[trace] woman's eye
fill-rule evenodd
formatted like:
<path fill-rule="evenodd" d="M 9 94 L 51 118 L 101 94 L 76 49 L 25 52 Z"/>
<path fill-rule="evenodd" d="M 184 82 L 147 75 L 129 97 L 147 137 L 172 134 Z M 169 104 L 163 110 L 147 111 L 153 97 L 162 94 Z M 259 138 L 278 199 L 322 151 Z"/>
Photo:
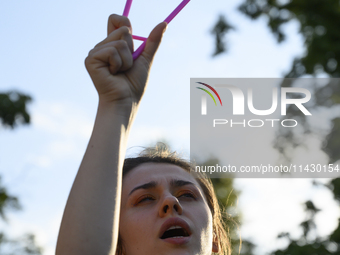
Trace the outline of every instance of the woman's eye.
<path fill-rule="evenodd" d="M 182 197 L 187 198 L 191 198 L 196 199 L 196 198 L 192 193 L 186 192 L 188 193 L 184 193 L 179 196 L 180 199 Z"/>
<path fill-rule="evenodd" d="M 145 196 L 138 200 L 139 201 L 135 204 L 137 204 L 147 201 L 152 201 L 155 199 L 151 196 L 147 195 L 148 196 Z"/>

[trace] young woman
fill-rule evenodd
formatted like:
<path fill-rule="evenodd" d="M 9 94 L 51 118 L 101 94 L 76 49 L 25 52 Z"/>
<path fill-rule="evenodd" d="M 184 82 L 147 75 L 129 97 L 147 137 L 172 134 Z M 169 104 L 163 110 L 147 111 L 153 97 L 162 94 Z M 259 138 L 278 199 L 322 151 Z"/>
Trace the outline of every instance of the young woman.
<path fill-rule="evenodd" d="M 220 210 L 210 181 L 200 176 L 194 176 L 190 174 L 191 165 L 166 151 L 144 154 L 137 158 L 124 160 L 128 135 L 146 87 L 153 58 L 160 44 L 162 36 L 166 28 L 166 23 L 161 23 L 154 28 L 149 37 L 143 52 L 134 62 L 132 58 L 133 46 L 130 21 L 125 16 L 111 15 L 108 22 L 108 36 L 90 51 L 84 63 L 99 94 L 99 103 L 93 132 L 68 199 L 61 224 L 56 251 L 56 255 L 107 255 L 111 254 L 128 255 L 191 255 L 230 254 L 228 239 L 222 223 Z"/>

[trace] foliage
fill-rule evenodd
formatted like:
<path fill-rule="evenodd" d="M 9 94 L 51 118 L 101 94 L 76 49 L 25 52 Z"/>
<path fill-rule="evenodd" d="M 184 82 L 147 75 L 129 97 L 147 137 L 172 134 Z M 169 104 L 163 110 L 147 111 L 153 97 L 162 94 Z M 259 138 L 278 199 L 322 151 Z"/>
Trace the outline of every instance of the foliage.
<path fill-rule="evenodd" d="M 1 181 L 0 183 L 0 215 L 3 220 L 7 221 L 5 214 L 5 210 L 11 209 L 15 209 L 16 210 L 21 209 L 21 207 L 18 201 L 18 198 L 14 196 L 8 194 L 7 189 L 3 186 L 1 184 Z M 1 180 L 1 176 L 0 178 L 0 182 Z"/>
<path fill-rule="evenodd" d="M 0 119 L 3 126 L 13 128 L 17 127 L 20 124 L 28 124 L 30 121 L 30 116 L 26 109 L 27 103 L 31 101 L 31 97 L 27 95 L 15 91 L 11 91 L 6 93 L 0 94 Z M 42 248 L 36 245 L 34 235 L 28 234 L 16 239 L 9 239 L 4 232 L 0 231 L 0 255 L 42 255 Z M 0 215 L 3 220 L 7 221 L 6 215 L 7 211 L 13 209 L 17 210 L 21 209 L 18 198 L 9 194 L 6 188 L 0 183 Z"/>
<path fill-rule="evenodd" d="M 30 96 L 15 91 L 11 91 L 6 93 L 0 93 L 0 120 L 4 126 L 8 126 L 12 128 L 16 127 L 19 124 L 29 124 L 30 120 L 30 117 L 27 111 L 26 106 L 31 100 Z"/>
<path fill-rule="evenodd" d="M 237 254 L 248 255 L 252 254 L 255 245 L 249 241 L 245 240 L 240 241 L 239 230 L 241 223 L 241 214 L 238 210 L 238 198 L 241 192 L 234 188 L 234 179 L 228 178 L 211 178 L 221 209 L 222 208 L 224 219 L 225 224 L 227 227 L 227 231 L 230 235 L 232 248 L 232 254 L 235 255 Z M 219 160 L 215 158 L 211 158 L 206 161 L 198 164 L 204 166 L 209 166 L 219 164 Z"/>
<path fill-rule="evenodd" d="M 288 38 L 284 31 L 284 25 L 294 20 L 301 26 L 299 32 L 304 41 L 305 53 L 301 56 L 296 56 L 284 78 L 292 78 L 289 82 L 281 84 L 281 87 L 294 86 L 294 78 L 310 76 L 317 77 L 321 74 L 334 78 L 340 78 L 340 43 L 340 34 L 338 30 L 340 23 L 340 2 L 331 0 L 327 1 L 313 0 L 244 0 L 240 6 L 239 11 L 254 20 L 261 18 L 267 21 L 267 25 L 279 44 Z M 286 118 L 295 118 L 304 128 L 303 135 L 279 128 L 274 146 L 288 160 L 287 151 L 292 151 L 295 147 L 303 145 L 307 136 L 313 131 L 323 138 L 324 142 L 323 150 L 328 154 L 330 164 L 340 160 L 340 117 L 336 116 L 331 119 L 332 126 L 327 135 L 321 134 L 311 126 L 303 115 L 293 107 L 288 107 Z M 280 233 L 279 238 L 288 238 L 289 244 L 285 249 L 275 251 L 271 254 L 277 255 L 290 254 L 340 254 L 340 225 L 327 237 L 310 239 L 309 235 L 315 228 L 314 218 L 320 209 L 315 207 L 312 201 L 307 201 L 305 204 L 307 219 L 300 225 L 303 230 L 303 235 L 297 240 L 292 239 L 288 233 Z M 308 107 L 309 109 L 334 108 L 338 107 L 340 103 L 340 85 L 338 79 L 333 79 L 321 86 L 311 85 L 308 89 L 315 97 Z M 340 178 L 333 180 L 327 185 L 332 191 L 336 200 L 340 203 Z M 224 49 L 220 44 L 226 33 L 219 33 L 215 45 L 217 54 L 223 53 Z M 224 21 L 220 17 L 219 24 Z M 223 23 L 218 26 L 223 27 Z"/>
<path fill-rule="evenodd" d="M 220 15 L 218 21 L 214 27 L 211 32 L 215 37 L 216 47 L 213 56 L 215 56 L 221 53 L 226 51 L 226 44 L 224 40 L 225 35 L 231 30 L 235 28 L 228 23 L 223 15 Z"/>
<path fill-rule="evenodd" d="M 331 77 L 335 78 L 340 77 L 340 65 L 338 65 L 340 58 L 340 35 L 337 30 L 340 24 L 340 5 L 339 1 L 297 0 L 289 1 L 284 4 L 280 1 L 268 0 L 247 0 L 239 7 L 240 11 L 252 19 L 256 19 L 260 17 L 266 17 L 268 26 L 276 37 L 278 42 L 282 42 L 286 37 L 283 31 L 283 25 L 292 20 L 297 21 L 300 25 L 300 33 L 304 39 L 305 53 L 303 56 L 296 57 L 292 64 L 291 69 L 285 76 L 285 78 L 296 78 L 307 75 L 311 75 L 316 76 L 321 73 L 324 73 Z M 315 98 L 308 107 L 311 109 L 317 109 L 323 107 L 334 108 L 340 105 L 340 84 L 338 79 L 332 79 L 323 86 L 312 84 L 308 88 Z M 340 159 L 340 134 L 339 130 L 340 124 L 339 116 L 332 119 L 332 128 L 326 137 L 324 137 L 325 143 L 323 150 L 328 154 L 331 164 Z M 287 131 L 280 128 L 275 143 L 275 147 L 282 153 L 286 155 L 286 149 L 294 148 L 304 143 L 304 137 L 299 137 L 291 130 Z M 297 117 L 304 128 L 304 132 L 307 136 L 312 130 L 304 115 L 299 114 L 295 107 L 288 107 L 287 114 L 287 118 Z M 289 86 L 293 86 L 293 79 L 292 82 L 280 85 L 285 87 Z"/>
<path fill-rule="evenodd" d="M 307 201 L 305 204 L 305 208 L 307 219 L 300 224 L 303 231 L 303 235 L 299 239 L 295 240 L 290 237 L 289 233 L 282 233 L 278 235 L 278 238 L 288 238 L 289 244 L 285 249 L 273 251 L 271 255 L 284 255 L 289 254 L 293 255 L 298 254 L 309 254 L 332 255 L 340 254 L 340 223 L 337 227 L 329 236 L 321 238 L 316 236 L 317 237 L 311 238 L 310 235 L 316 228 L 315 219 L 315 215 L 321 210 L 314 206 L 313 201 Z M 340 187 L 340 179 L 334 179 L 329 187 L 333 190 L 334 196 L 337 197 L 336 193 Z"/>
<path fill-rule="evenodd" d="M 260 17 L 266 17 L 268 26 L 276 37 L 278 42 L 282 42 L 286 37 L 283 31 L 283 25 L 292 20 L 297 21 L 300 25 L 300 33 L 304 39 L 305 53 L 303 56 L 297 56 L 293 62 L 290 71 L 284 76 L 287 78 L 296 78 L 307 75 L 311 75 L 315 76 L 321 73 L 325 73 L 330 77 L 336 78 L 340 77 L 340 45 L 339 46 L 340 35 L 338 29 L 340 22 L 340 1 L 297 0 L 289 1 L 283 5 L 280 1 L 266 0 L 247 0 L 239 7 L 240 11 L 252 19 L 256 19 Z M 340 91 L 339 80 L 333 80 L 322 86 L 315 86 L 312 84 L 308 89 L 316 98 L 308 108 L 315 109 L 322 107 L 334 108 L 339 105 Z M 339 122 L 337 117 L 332 120 L 333 127 L 325 139 L 325 144 L 324 151 L 329 155 L 331 164 L 340 158 L 339 149 L 340 143 Z M 275 142 L 275 147 L 286 156 L 286 149 L 292 146 L 296 147 L 304 142 L 291 130 L 285 131 L 281 128 L 278 133 L 278 136 Z M 288 117 L 299 117 L 307 135 L 311 132 L 311 128 L 306 120 L 305 116 L 298 116 L 297 111 L 293 107 L 289 107 L 288 112 Z M 292 86 L 292 84 L 282 84 L 282 86 Z"/>
<path fill-rule="evenodd" d="M 27 234 L 18 239 L 14 240 L 9 239 L 3 234 L 5 233 L 0 233 L 0 254 L 3 255 L 38 255 L 42 254 L 42 248 L 36 245 L 34 235 L 30 234 Z"/>
<path fill-rule="evenodd" d="M 306 51 L 305 55 L 301 57 L 297 57 L 292 64 L 292 69 L 286 76 L 294 78 L 307 74 L 312 74 L 320 69 L 334 77 L 339 77 L 340 73 L 340 67 L 337 63 L 340 58 L 340 46 L 338 43 L 340 39 L 340 35 L 338 29 L 340 22 L 340 10 L 339 1 L 300 0 L 294 0 L 284 4 L 280 1 L 272 0 L 247 0 L 240 6 L 239 10 L 250 18 L 255 19 L 264 16 L 267 20 L 267 24 L 279 43 L 285 40 L 286 36 L 283 30 L 283 25 L 293 20 L 297 21 L 300 25 L 300 33 L 303 37 Z"/>

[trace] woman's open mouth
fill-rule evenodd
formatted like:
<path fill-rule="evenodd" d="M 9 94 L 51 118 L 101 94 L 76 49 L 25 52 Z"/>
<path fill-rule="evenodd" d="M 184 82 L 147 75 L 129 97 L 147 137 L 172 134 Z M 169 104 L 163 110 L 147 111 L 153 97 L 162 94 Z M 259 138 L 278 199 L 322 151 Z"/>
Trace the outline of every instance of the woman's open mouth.
<path fill-rule="evenodd" d="M 168 243 L 176 244 L 179 245 L 187 243 L 190 240 L 191 232 L 189 225 L 183 220 L 179 218 L 171 218 L 166 221 L 163 224 L 160 231 L 160 239 Z"/>
<path fill-rule="evenodd" d="M 165 231 L 163 235 L 162 234 L 161 239 L 174 238 L 178 238 L 185 237 L 189 236 L 188 232 L 183 228 L 180 226 L 176 225 L 169 228 L 169 229 Z"/>

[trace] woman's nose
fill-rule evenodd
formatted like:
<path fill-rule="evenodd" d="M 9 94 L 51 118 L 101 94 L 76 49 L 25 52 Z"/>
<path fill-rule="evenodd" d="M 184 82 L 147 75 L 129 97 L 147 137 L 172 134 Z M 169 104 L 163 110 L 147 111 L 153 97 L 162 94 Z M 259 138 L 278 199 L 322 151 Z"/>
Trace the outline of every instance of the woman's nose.
<path fill-rule="evenodd" d="M 169 214 L 173 214 L 177 213 L 177 214 L 181 215 L 183 211 L 183 209 L 178 200 L 175 196 L 169 195 L 164 198 L 164 199 L 159 210 L 159 213 L 160 217 L 164 217 Z"/>

